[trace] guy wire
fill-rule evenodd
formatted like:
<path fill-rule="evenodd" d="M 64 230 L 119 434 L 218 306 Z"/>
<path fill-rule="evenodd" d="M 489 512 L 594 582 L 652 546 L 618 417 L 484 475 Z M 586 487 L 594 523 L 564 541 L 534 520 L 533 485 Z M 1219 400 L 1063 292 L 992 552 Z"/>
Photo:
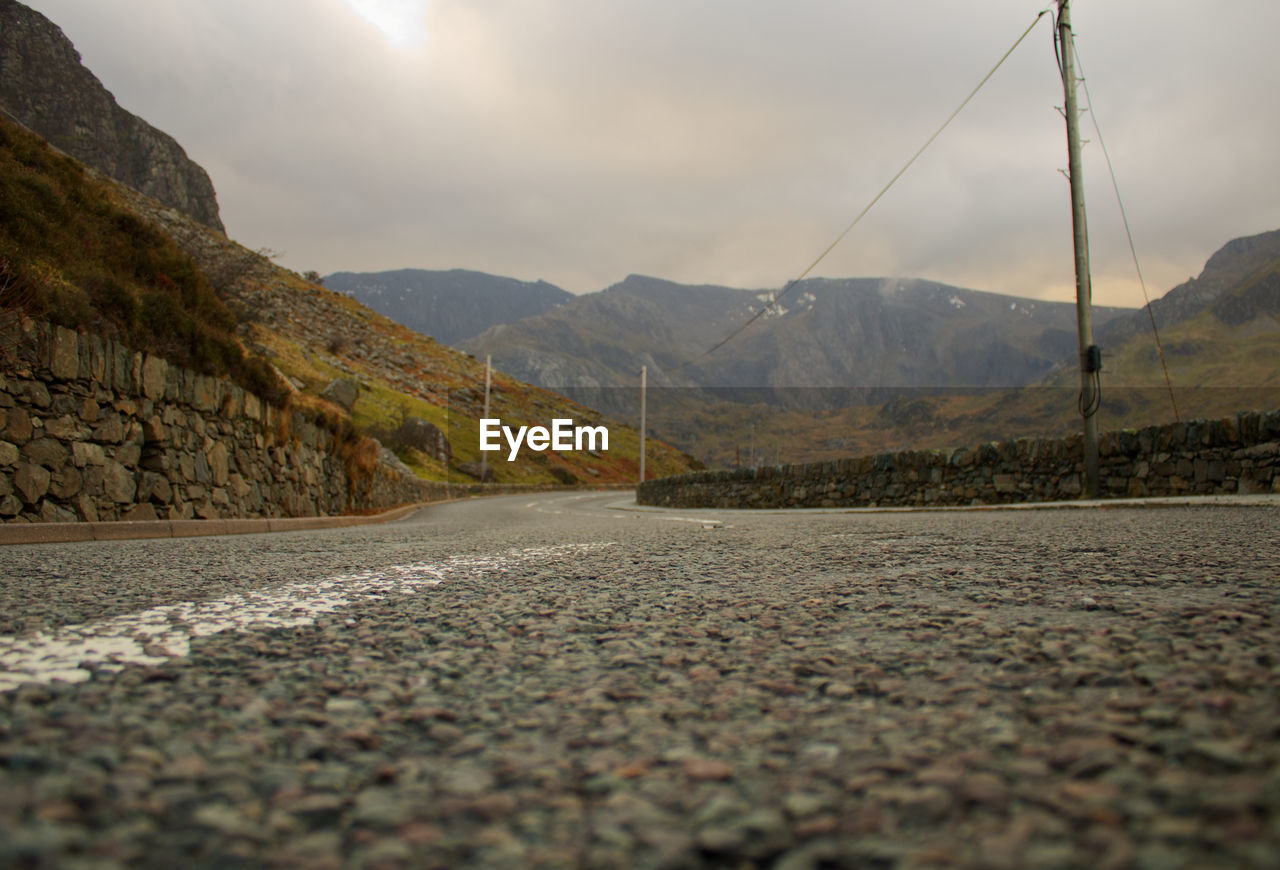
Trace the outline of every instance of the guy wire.
<path fill-rule="evenodd" d="M 1125 206 L 1120 191 L 1115 171 L 1098 120 L 1077 46 L 1075 50 L 1076 64 L 1080 71 L 1080 81 L 1084 89 L 1092 122 L 1108 169 L 1125 230 L 1131 255 L 1144 297 L 1163 373 L 1176 423 L 1180 418 L 1168 369 L 1151 302 L 1140 265 Z"/>

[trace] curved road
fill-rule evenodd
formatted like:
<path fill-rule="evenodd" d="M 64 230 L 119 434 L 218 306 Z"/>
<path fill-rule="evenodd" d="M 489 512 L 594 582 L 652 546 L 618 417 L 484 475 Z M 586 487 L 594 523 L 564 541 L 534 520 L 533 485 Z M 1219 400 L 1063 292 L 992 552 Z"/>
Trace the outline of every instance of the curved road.
<path fill-rule="evenodd" d="M 561 867 L 1271 867 L 1280 853 L 1280 592 L 1280 510 L 1276 506 L 909 513 L 670 511 L 636 508 L 630 495 L 569 493 L 440 504 L 391 525 L 277 535 L 6 547 L 0 565 L 0 866 Z"/>

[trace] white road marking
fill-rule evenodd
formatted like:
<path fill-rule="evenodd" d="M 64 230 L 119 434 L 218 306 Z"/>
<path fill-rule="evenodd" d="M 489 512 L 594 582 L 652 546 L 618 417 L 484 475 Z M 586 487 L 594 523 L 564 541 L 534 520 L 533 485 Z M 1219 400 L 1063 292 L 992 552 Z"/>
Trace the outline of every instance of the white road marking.
<path fill-rule="evenodd" d="M 722 521 L 700 518 L 679 517 L 669 516 L 658 516 L 653 518 L 666 521 L 683 522 L 700 524 L 706 527 L 717 527 L 725 525 Z"/>
<path fill-rule="evenodd" d="M 25 683 L 46 683 L 56 680 L 80 682 L 90 678 L 92 669 L 121 670 L 127 664 L 155 666 L 190 653 L 190 639 L 230 631 L 247 631 L 311 625 L 319 617 L 358 603 L 385 598 L 392 594 L 411 595 L 459 575 L 503 573 L 524 563 L 575 555 L 612 546 L 611 542 L 524 549 L 490 557 L 454 557 L 440 562 L 393 566 L 315 581 L 294 583 L 266 590 L 199 602 L 186 601 L 22 637 L 0 636 L 0 692 L 10 691 Z"/>
<path fill-rule="evenodd" d="M 615 502 L 604 507 L 604 511 L 627 512 L 633 518 L 641 516 L 659 520 L 699 524 L 705 529 L 733 528 L 732 524 L 716 519 L 701 517 L 667 516 L 662 509 L 652 508 L 640 508 L 633 502 Z M 525 507 L 543 514 L 562 516 L 567 513 L 599 516 L 599 509 L 589 510 L 575 510 L 561 511 L 545 505 L 562 504 L 568 502 L 574 502 L 584 499 L 601 499 L 601 493 L 587 493 L 582 495 L 568 496 L 546 500 L 526 503 Z M 616 513 L 607 513 L 603 515 L 619 519 L 625 519 Z"/>

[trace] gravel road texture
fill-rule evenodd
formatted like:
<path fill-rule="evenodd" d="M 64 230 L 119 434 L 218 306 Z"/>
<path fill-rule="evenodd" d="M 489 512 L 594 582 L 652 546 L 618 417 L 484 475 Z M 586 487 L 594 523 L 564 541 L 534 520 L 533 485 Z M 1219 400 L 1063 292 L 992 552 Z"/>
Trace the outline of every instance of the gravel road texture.
<path fill-rule="evenodd" d="M 0 867 L 140 867 L 989 868 L 1280 867 L 1280 510 L 1276 506 L 881 514 L 638 511 L 617 494 L 503 498 L 438 505 L 386 526 L 257 536 L 5 547 L 0 564 Z"/>

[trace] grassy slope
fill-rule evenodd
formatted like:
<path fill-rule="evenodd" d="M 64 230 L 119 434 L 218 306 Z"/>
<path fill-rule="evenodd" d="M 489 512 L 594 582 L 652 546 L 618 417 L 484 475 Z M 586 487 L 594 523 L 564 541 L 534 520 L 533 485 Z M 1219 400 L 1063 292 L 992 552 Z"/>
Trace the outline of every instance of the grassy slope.
<path fill-rule="evenodd" d="M 236 319 L 191 260 L 165 235 L 122 205 L 81 164 L 51 149 L 43 139 L 0 117 L 0 286 L 4 287 L 2 305 L 71 328 L 85 328 L 201 372 L 230 377 L 271 400 L 282 401 L 285 396 L 266 362 L 245 354 L 235 335 Z"/>
<path fill-rule="evenodd" d="M 200 371 L 232 377 L 250 388 L 343 425 L 346 414 L 317 396 L 333 378 L 354 376 L 363 386 L 350 421 L 358 428 L 388 427 L 410 414 L 437 424 L 450 438 L 454 459 L 449 467 L 412 449 L 401 455 L 423 477 L 466 481 L 457 464 L 480 458 L 478 431 L 483 408 L 484 364 L 398 325 L 347 297 L 314 284 L 144 196 L 105 179 L 47 146 L 40 138 L 0 118 L 0 303 L 70 327 L 97 331 Z M 489 455 L 500 483 L 625 483 L 635 481 L 638 470 L 638 434 L 558 395 L 495 374 L 491 413 L 510 425 L 549 425 L 555 417 L 610 427 L 610 450 L 598 453 L 540 454 L 524 451 L 514 463 Z M 651 438 L 646 461 L 654 476 L 688 471 L 691 459 Z M 289 388 L 273 373 L 272 365 L 293 384 Z"/>
<path fill-rule="evenodd" d="M 454 456 L 450 468 L 417 451 L 402 451 L 402 458 L 422 476 L 432 479 L 468 480 L 456 466 L 479 460 L 479 420 L 483 414 L 484 364 L 377 314 L 350 298 L 305 281 L 291 273 L 268 264 L 233 290 L 234 306 L 257 312 L 247 331 L 250 345 L 261 350 L 308 395 L 317 395 L 335 377 L 354 377 L 362 383 L 361 395 L 352 412 L 357 429 L 392 428 L 405 416 L 418 416 L 440 427 L 450 440 Z M 492 380 L 490 414 L 509 426 L 532 425 L 550 426 L 555 418 L 569 418 L 581 425 L 608 425 L 611 449 L 596 455 L 574 452 L 561 455 L 522 451 L 514 463 L 491 453 L 488 461 L 501 483 L 555 483 L 575 479 L 583 483 L 624 483 L 634 481 L 638 473 L 638 434 L 632 429 L 554 393 L 524 384 L 495 371 Z M 652 475 L 680 473 L 690 468 L 691 460 L 666 444 L 649 440 L 646 464 Z"/>

